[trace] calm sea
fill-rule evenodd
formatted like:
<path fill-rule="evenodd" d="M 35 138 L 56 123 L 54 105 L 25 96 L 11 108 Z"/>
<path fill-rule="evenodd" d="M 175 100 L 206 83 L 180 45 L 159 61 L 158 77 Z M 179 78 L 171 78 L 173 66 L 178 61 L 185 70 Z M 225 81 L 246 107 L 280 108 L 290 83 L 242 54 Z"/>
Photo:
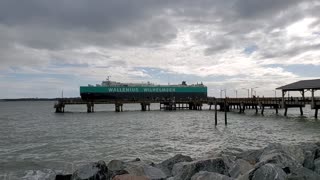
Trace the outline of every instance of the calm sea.
<path fill-rule="evenodd" d="M 280 109 L 279 115 L 275 115 L 275 110 L 266 110 L 264 116 L 257 114 L 252 110 L 248 110 L 245 115 L 234 112 L 228 113 L 228 126 L 224 126 L 224 114 L 219 112 L 218 116 L 219 120 L 217 128 L 214 124 L 214 111 L 209 111 L 206 106 L 203 111 L 191 111 L 187 110 L 175 111 L 159 111 L 159 105 L 154 103 L 151 107 L 152 111 L 143 112 L 139 111 L 140 105 L 124 105 L 125 112 L 117 113 L 113 111 L 114 105 L 99 105 L 95 107 L 96 112 L 88 114 L 85 106 L 67 106 L 64 114 L 54 114 L 53 102 L 0 102 L 0 179 L 10 180 L 15 179 L 52 179 L 55 172 L 69 173 L 82 164 L 93 161 L 102 160 L 109 161 L 113 159 L 129 160 L 138 157 L 142 159 L 158 162 L 179 153 L 195 157 L 209 156 L 221 150 L 233 147 L 247 149 L 261 148 L 269 143 L 274 142 L 289 144 L 295 144 L 301 142 L 312 142 L 320 140 L 320 121 L 313 119 L 314 111 L 307 106 L 304 110 L 305 115 L 301 117 L 298 109 L 289 109 L 287 118 Z"/>

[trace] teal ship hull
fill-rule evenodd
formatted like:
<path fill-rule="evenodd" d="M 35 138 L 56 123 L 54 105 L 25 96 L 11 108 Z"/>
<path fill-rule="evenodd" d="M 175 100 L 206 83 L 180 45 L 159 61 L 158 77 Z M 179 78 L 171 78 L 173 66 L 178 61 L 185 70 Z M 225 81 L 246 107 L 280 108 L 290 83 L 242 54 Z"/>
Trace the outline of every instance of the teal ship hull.
<path fill-rule="evenodd" d="M 207 98 L 207 86 L 165 86 L 159 85 L 157 86 L 80 86 L 80 92 L 81 98 L 85 100 L 105 99 L 120 100 L 150 100 L 173 99 L 203 99 Z"/>

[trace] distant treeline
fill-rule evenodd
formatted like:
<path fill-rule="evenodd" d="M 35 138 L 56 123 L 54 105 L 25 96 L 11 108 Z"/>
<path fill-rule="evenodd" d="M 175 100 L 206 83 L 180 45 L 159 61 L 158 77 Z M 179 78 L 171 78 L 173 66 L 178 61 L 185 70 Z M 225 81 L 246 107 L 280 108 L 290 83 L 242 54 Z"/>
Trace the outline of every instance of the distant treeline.
<path fill-rule="evenodd" d="M 0 101 L 56 101 L 62 98 L 15 98 L 16 99 L 0 99 Z M 80 97 L 71 97 L 69 98 L 63 98 L 64 99 L 80 99 Z"/>

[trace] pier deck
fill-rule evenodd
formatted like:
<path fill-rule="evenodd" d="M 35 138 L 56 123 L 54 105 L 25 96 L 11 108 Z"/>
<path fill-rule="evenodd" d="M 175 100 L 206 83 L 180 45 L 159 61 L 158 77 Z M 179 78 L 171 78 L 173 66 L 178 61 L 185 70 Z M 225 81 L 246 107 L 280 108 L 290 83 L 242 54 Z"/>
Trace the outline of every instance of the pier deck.
<path fill-rule="evenodd" d="M 300 108 L 301 115 L 303 115 L 302 109 L 306 104 L 310 104 L 312 109 L 315 109 L 315 117 L 319 116 L 318 115 L 318 110 L 320 107 L 320 98 L 314 98 L 313 100 L 310 98 L 293 97 L 287 98 L 272 98 L 268 97 L 264 98 L 219 98 L 209 97 L 206 99 L 185 99 L 175 100 L 171 99 L 167 100 L 148 100 L 144 99 L 138 100 L 104 100 L 86 101 L 79 98 L 71 99 L 60 99 L 54 106 L 57 113 L 63 113 L 66 105 L 87 105 L 87 112 L 94 112 L 94 108 L 95 104 L 115 104 L 115 111 L 119 112 L 123 111 L 123 104 L 141 104 L 141 110 L 144 111 L 150 110 L 150 103 L 160 103 L 160 110 L 176 110 L 180 109 L 197 110 L 202 110 L 203 104 L 208 104 L 211 111 L 213 105 L 217 111 L 219 105 L 219 111 L 230 111 L 233 109 L 239 110 L 239 113 L 244 113 L 246 109 L 255 109 L 257 114 L 260 108 L 262 115 L 264 112 L 265 108 L 275 109 L 277 114 L 280 108 L 286 109 L 284 115 L 287 115 L 288 108 Z"/>

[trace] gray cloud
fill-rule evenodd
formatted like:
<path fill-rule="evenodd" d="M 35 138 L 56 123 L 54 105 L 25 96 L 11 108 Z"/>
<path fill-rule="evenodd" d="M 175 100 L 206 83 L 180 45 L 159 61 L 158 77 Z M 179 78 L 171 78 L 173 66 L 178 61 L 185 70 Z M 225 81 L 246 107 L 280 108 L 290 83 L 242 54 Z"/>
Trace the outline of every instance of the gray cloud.
<path fill-rule="evenodd" d="M 197 1 L 191 0 L 179 0 L 175 1 L 165 0 L 139 0 L 135 1 L 129 0 L 109 0 L 105 1 L 93 0 L 59 0 L 55 1 L 47 0 L 31 0 L 27 1 L 11 0 L 0 1 L 0 52 L 2 56 L 1 63 L 10 65 L 20 64 L 42 64 L 57 60 L 56 54 L 59 54 L 59 59 L 69 59 L 69 55 L 64 56 L 63 52 L 93 46 L 109 49 L 115 48 L 124 50 L 128 47 L 149 48 L 161 47 L 169 43 L 176 38 L 179 30 L 194 26 L 199 27 L 199 32 L 190 35 L 198 44 L 207 46 L 203 53 L 208 57 L 232 49 L 243 49 L 252 44 L 258 44 L 259 52 L 263 58 L 282 56 L 294 56 L 306 50 L 312 50 L 316 48 L 299 45 L 300 41 L 289 49 L 282 51 L 277 45 L 287 43 L 283 38 L 284 33 L 269 33 L 276 29 L 282 29 L 294 22 L 308 16 L 319 17 L 319 2 L 312 0 L 299 1 L 295 0 L 270 1 L 258 0 L 201 0 Z M 107 57 L 98 56 L 87 54 L 87 58 L 111 60 Z M 318 19 L 312 26 L 317 26 Z M 305 11 L 300 9 L 306 6 Z M 265 38 L 270 38 L 267 43 Z"/>
<path fill-rule="evenodd" d="M 33 48 L 40 49 L 53 49 L 76 48 L 80 46 L 93 45 L 103 46 L 116 45 L 125 45 L 134 46 L 163 43 L 175 37 L 176 30 L 172 24 L 164 18 L 156 17 L 161 15 L 161 4 L 157 3 L 158 1 L 141 0 L 137 1 L 123 0 L 115 0 L 101 1 L 95 0 L 91 1 L 87 0 L 70 0 L 66 1 L 60 0 L 56 1 L 44 0 L 35 0 L 25 1 L 12 0 L 0 2 L 0 24 L 16 33 L 10 33 L 11 41 Z"/>
<path fill-rule="evenodd" d="M 27 1 L 11 0 L 0 1 L 0 21 L 5 24 L 13 26 L 16 25 L 27 24 L 27 25 L 31 24 L 35 25 L 39 24 L 54 27 L 66 28 L 71 30 L 75 30 L 79 28 L 91 29 L 92 30 L 104 32 L 125 24 L 133 23 L 139 19 L 144 20 L 151 10 L 156 11 L 157 9 L 152 7 L 157 7 L 155 1 L 141 0 L 137 2 L 128 0 L 110 0 L 106 1 L 92 0 L 66 0 L 68 1 L 60 0 L 55 1 L 45 0 L 31 0 Z"/>
<path fill-rule="evenodd" d="M 234 6 L 234 8 L 239 16 L 241 18 L 254 18 L 252 19 L 261 18 L 269 18 L 273 16 L 275 16 L 282 12 L 284 12 L 291 7 L 297 5 L 297 4 L 303 2 L 299 0 L 266 0 L 268 1 L 262 0 L 237 0 Z"/>
<path fill-rule="evenodd" d="M 300 54 L 304 52 L 315 50 L 319 50 L 320 48 L 320 44 L 317 44 L 313 45 L 298 45 L 293 47 L 289 49 L 285 49 L 281 50 L 281 51 L 277 49 L 273 51 L 271 50 L 266 50 L 266 51 L 262 53 L 264 59 L 279 57 L 287 58 L 292 57 L 293 57 Z M 302 61 L 304 60 L 302 59 L 301 59 Z M 282 63 L 280 62 L 279 62 L 280 64 Z"/>

